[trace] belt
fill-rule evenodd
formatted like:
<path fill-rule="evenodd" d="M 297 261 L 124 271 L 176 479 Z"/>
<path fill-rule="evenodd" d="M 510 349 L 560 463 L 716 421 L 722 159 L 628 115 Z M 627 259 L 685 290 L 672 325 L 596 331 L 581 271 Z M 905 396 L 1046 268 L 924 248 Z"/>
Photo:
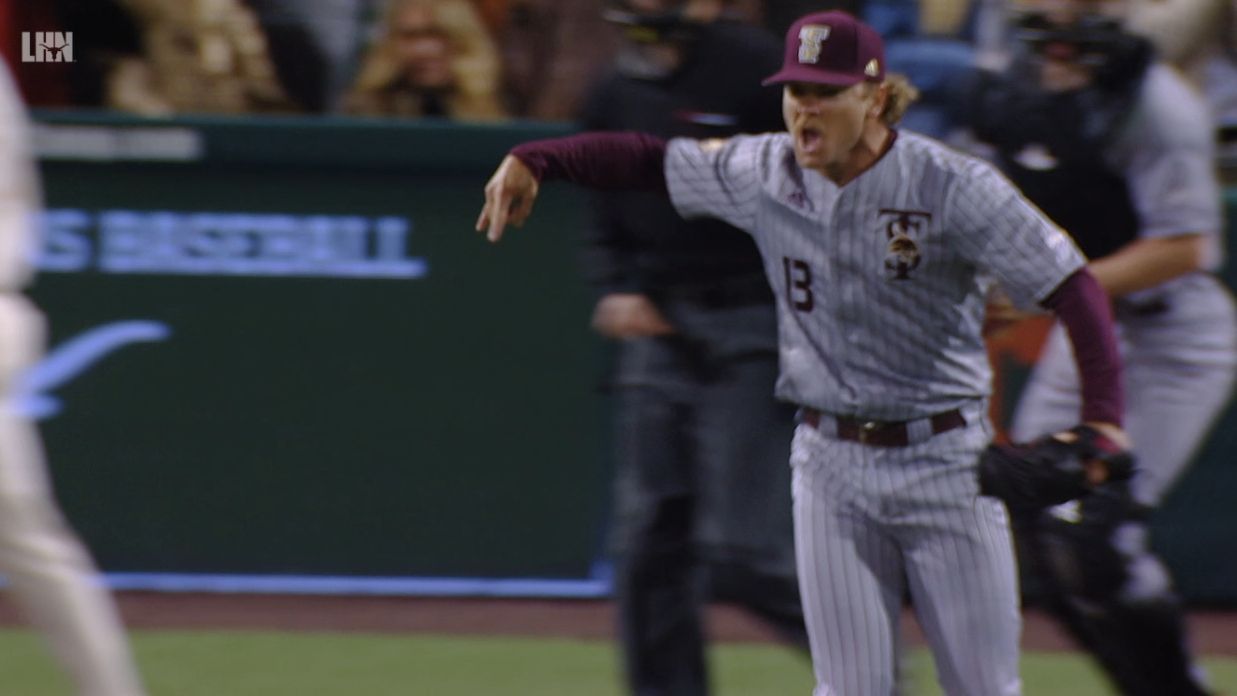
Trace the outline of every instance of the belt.
<path fill-rule="evenodd" d="M 801 413 L 801 421 L 819 430 L 823 419 L 832 419 L 836 424 L 836 435 L 838 439 L 857 442 L 871 446 L 888 447 L 904 447 L 912 444 L 911 431 L 917 420 L 895 422 L 866 420 L 842 416 L 830 416 L 810 408 L 804 408 Z M 966 425 L 966 421 L 960 410 L 955 409 L 935 414 L 922 420 L 927 422 L 928 430 L 931 435 L 937 435 Z"/>

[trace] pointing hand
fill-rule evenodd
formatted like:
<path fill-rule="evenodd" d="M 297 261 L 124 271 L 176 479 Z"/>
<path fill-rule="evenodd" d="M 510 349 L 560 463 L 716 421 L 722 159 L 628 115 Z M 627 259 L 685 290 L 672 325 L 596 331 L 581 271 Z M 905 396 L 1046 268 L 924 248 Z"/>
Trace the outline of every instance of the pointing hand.
<path fill-rule="evenodd" d="M 508 223 L 520 227 L 531 213 L 539 188 L 539 183 L 527 166 L 514 156 L 508 154 L 485 186 L 485 203 L 475 226 L 476 231 L 486 231 L 489 242 L 499 242 Z"/>

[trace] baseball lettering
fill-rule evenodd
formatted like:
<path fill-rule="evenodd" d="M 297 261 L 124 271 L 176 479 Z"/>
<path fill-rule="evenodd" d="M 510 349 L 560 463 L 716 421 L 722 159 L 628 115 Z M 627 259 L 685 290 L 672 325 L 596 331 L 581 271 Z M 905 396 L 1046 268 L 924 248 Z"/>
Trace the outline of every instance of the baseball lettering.
<path fill-rule="evenodd" d="M 381 217 L 195 212 L 54 209 L 43 214 L 44 244 L 39 260 L 39 269 L 49 272 L 99 272 L 115 274 L 151 274 L 249 276 L 304 276 L 354 278 L 420 278 L 429 271 L 426 259 L 409 255 L 408 245 L 413 222 L 403 217 Z"/>
<path fill-rule="evenodd" d="M 83 211 L 68 209 L 49 210 L 43 214 L 43 247 L 38 261 L 40 270 L 56 272 L 82 272 L 90 266 L 92 251 L 92 241 L 89 234 L 93 223 L 91 216 Z"/>

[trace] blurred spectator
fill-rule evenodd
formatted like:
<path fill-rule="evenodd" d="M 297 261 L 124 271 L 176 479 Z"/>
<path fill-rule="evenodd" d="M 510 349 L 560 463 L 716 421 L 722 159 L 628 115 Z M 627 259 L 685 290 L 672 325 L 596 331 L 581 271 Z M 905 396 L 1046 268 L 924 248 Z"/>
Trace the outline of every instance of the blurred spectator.
<path fill-rule="evenodd" d="M 254 11 L 268 41 L 270 56 L 281 83 L 292 100 L 304 111 L 318 113 L 336 111 L 340 106 L 339 101 L 348 88 L 356 70 L 356 61 L 362 40 L 361 22 L 378 0 L 244 0 Z"/>
<path fill-rule="evenodd" d="M 920 99 L 909 108 L 901 124 L 908 129 L 944 139 L 949 138 L 958 127 L 952 115 L 959 96 L 958 87 L 970 73 L 975 59 L 973 44 L 973 3 L 969 0 L 867 0 L 861 3 L 863 17 L 886 39 L 886 59 L 890 70 L 907 75 L 920 92 Z"/>
<path fill-rule="evenodd" d="M 606 0 L 575 0 L 568 2 L 553 0 L 508 0 L 507 17 L 500 41 L 503 55 L 505 99 L 512 113 L 522 117 L 541 120 L 570 121 L 579 113 L 588 86 L 615 54 L 618 46 L 618 33 L 601 18 Z"/>
<path fill-rule="evenodd" d="M 492 120 L 506 117 L 499 99 L 500 70 L 497 50 L 476 9 L 468 0 L 394 0 L 387 9 L 380 35 L 365 57 L 358 79 L 345 104 L 347 113 L 364 115 L 413 117 L 434 116 L 465 120 Z"/>
<path fill-rule="evenodd" d="M 618 32 L 602 19 L 606 7 L 613 4 L 612 0 L 574 0 L 567 2 L 550 0 L 476 0 L 486 6 L 506 4 L 506 14 L 499 26 L 504 68 L 504 97 L 513 115 L 540 120 L 569 121 L 575 118 L 583 107 L 588 88 L 601 74 L 617 53 L 620 43 Z M 779 3 L 763 3 L 759 0 L 729 0 L 724 3 L 726 19 L 756 24 L 767 11 L 761 5 L 769 4 L 780 7 Z"/>
<path fill-rule="evenodd" d="M 1165 61 L 1181 69 L 1195 86 L 1199 87 L 1209 102 L 1217 122 L 1223 125 L 1237 126 L 1237 3 L 1233 0 L 1130 0 L 1130 13 L 1128 25 L 1133 32 L 1143 35 L 1151 40 Z"/>
<path fill-rule="evenodd" d="M 142 37 L 140 28 L 132 14 L 124 5 L 125 0 L 59 0 L 55 5 L 62 29 L 73 33 L 74 60 L 68 75 L 68 105 L 97 108 L 107 104 L 107 85 L 109 76 L 119 60 L 142 55 Z M 44 106 L 50 104 L 30 102 L 34 105 Z"/>
<path fill-rule="evenodd" d="M 499 36 L 505 26 L 507 19 L 509 0 L 472 0 L 482 20 L 490 31 L 492 36 Z"/>
<path fill-rule="evenodd" d="M 918 1 L 920 30 L 922 34 L 930 36 L 946 36 L 957 37 L 965 33 L 974 8 L 972 0 L 922 0 Z"/>
<path fill-rule="evenodd" d="M 784 35 L 794 21 L 808 13 L 833 9 L 842 10 L 856 16 L 863 16 L 863 10 L 864 0 L 764 0 L 763 21 L 764 26 L 778 36 Z"/>
<path fill-rule="evenodd" d="M 141 28 L 144 50 L 142 55 L 119 60 L 107 79 L 106 104 L 114 108 L 152 116 L 186 112 L 241 113 L 290 111 L 294 108 L 278 81 L 268 53 L 267 43 L 252 11 L 237 0 L 123 0 Z"/>
<path fill-rule="evenodd" d="M 722 4 L 725 6 L 725 15 L 730 20 L 755 25 L 760 25 L 764 15 L 763 2 L 759 0 L 723 0 Z"/>

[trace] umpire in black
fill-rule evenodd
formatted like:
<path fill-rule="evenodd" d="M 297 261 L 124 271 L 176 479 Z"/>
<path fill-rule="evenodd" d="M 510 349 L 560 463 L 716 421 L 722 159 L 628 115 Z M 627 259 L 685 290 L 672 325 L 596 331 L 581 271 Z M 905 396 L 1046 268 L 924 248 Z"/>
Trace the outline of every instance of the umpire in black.
<path fill-rule="evenodd" d="M 590 274 L 601 294 L 593 318 L 594 329 L 619 345 L 612 383 L 617 411 L 614 540 L 621 640 L 627 679 L 633 694 L 695 696 L 708 693 L 702 609 L 708 599 L 736 603 L 755 613 L 794 644 L 807 646 L 794 566 L 788 457 L 794 411 L 772 398 L 778 367 L 775 309 L 758 250 L 748 235 L 719 221 L 680 219 L 666 197 L 644 192 L 600 195 L 587 255 Z M 707 138 L 783 129 L 779 92 L 758 85 L 781 64 L 781 46 L 763 30 L 726 19 L 723 0 L 620 0 L 609 6 L 606 16 L 621 27 L 625 40 L 613 67 L 592 89 L 580 121 L 587 130 L 636 130 L 667 137 Z"/>

